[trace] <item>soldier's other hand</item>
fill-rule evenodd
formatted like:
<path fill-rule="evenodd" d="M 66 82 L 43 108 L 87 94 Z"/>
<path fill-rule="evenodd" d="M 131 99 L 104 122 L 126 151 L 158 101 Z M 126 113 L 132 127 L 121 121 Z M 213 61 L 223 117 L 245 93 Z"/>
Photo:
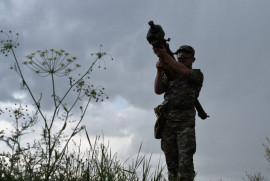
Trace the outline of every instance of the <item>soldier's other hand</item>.
<path fill-rule="evenodd" d="M 162 44 L 162 48 L 154 48 L 153 46 L 153 50 L 154 52 L 159 58 L 164 59 L 164 58 L 167 54 L 167 51 L 163 45 Z"/>

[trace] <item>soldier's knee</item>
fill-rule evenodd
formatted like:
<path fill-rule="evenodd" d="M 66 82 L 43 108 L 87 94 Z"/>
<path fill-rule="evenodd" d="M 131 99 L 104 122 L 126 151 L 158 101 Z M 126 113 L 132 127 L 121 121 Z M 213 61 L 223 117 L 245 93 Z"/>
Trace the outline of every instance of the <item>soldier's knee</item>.
<path fill-rule="evenodd" d="M 192 172 L 179 174 L 178 177 L 179 175 L 180 179 L 179 181 L 194 181 L 195 175 L 196 175 L 194 171 L 192 171 Z"/>

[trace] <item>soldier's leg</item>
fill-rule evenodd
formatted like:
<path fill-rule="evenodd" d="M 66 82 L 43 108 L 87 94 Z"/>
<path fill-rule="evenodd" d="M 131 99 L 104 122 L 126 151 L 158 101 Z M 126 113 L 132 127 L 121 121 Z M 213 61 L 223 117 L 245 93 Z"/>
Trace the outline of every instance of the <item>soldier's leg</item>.
<path fill-rule="evenodd" d="M 195 128 L 189 127 L 185 128 L 182 129 L 182 130 L 178 132 L 177 137 L 178 150 L 179 156 L 178 155 L 179 163 L 179 176 L 181 179 L 181 181 L 193 181 L 195 176 L 194 165 L 193 160 L 193 156 L 196 151 L 196 143 Z"/>
<path fill-rule="evenodd" d="M 176 181 L 178 169 L 178 164 L 179 166 L 178 159 L 178 154 L 177 143 L 176 134 L 172 129 L 165 126 L 164 130 L 163 131 L 161 142 L 161 148 L 163 151 L 165 155 L 166 162 L 168 171 L 168 177 L 169 181 Z"/>

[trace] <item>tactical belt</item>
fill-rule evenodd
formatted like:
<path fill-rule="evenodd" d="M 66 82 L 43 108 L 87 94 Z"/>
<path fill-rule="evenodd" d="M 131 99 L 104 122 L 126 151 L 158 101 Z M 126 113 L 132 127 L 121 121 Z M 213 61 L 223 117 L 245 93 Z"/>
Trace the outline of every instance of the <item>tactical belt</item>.
<path fill-rule="evenodd" d="M 189 110 L 194 108 L 194 103 L 190 103 L 190 104 L 175 105 L 171 105 L 169 104 L 165 105 L 164 109 L 165 111 L 178 110 Z"/>

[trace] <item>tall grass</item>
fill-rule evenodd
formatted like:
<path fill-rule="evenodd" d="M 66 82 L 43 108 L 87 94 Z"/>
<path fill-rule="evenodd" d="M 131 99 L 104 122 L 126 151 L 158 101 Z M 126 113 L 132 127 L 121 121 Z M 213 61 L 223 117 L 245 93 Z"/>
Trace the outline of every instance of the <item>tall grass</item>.
<path fill-rule="evenodd" d="M 46 178 L 46 172 L 47 170 L 38 152 L 33 152 L 33 150 L 13 150 L 13 153 L 4 154 L 0 160 L 0 180 L 6 181 L 13 180 L 27 180 L 31 181 L 42 180 L 60 180 L 71 181 L 75 180 L 78 181 L 83 180 L 94 181 L 161 181 L 165 180 L 163 173 L 164 167 L 159 164 L 154 170 L 154 172 L 150 172 L 151 168 L 151 156 L 147 157 L 147 155 L 140 152 L 141 148 L 140 146 L 136 158 L 130 158 L 124 162 L 117 158 L 117 154 L 113 154 L 109 146 L 109 144 L 105 145 L 103 139 L 101 140 L 99 136 L 93 141 L 91 142 L 85 129 L 86 136 L 89 144 L 87 149 L 84 151 L 81 150 L 81 142 L 77 143 L 73 141 L 73 146 L 67 149 L 59 163 L 54 169 L 53 174 L 51 174 L 49 178 Z"/>

